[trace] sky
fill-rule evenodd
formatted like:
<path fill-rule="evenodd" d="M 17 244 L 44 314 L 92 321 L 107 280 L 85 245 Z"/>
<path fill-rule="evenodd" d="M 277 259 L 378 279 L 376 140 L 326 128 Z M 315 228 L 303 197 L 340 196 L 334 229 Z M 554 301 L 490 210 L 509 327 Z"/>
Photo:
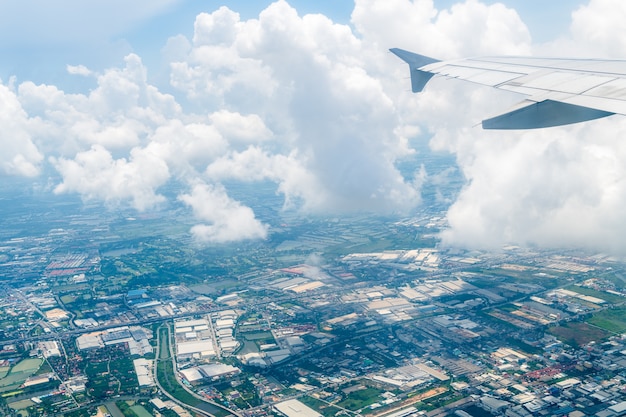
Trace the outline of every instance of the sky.
<path fill-rule="evenodd" d="M 434 78 L 422 94 L 411 94 L 407 66 L 387 51 L 394 46 L 442 59 L 482 55 L 518 55 L 622 58 L 626 49 L 626 2 L 619 0 L 566 0 L 550 2 L 534 0 L 387 0 L 261 1 L 137 0 L 131 3 L 111 0 L 43 2 L 0 2 L 0 173 L 3 181 L 25 177 L 59 195 L 72 194 L 112 209 L 122 207 L 144 212 L 175 204 L 187 206 L 197 223 L 190 231 L 199 242 L 218 243 L 267 238 L 271 228 L 256 216 L 255 209 L 230 196 L 225 183 L 271 181 L 284 202 L 283 209 L 315 214 L 360 212 L 404 214 L 420 207 L 422 184 L 435 178 L 422 165 L 407 177 L 397 167 L 406 158 L 420 159 L 412 142 L 427 140 L 431 151 L 451 154 L 467 182 L 445 215 L 450 226 L 441 236 L 443 245 L 473 249 L 497 249 L 507 244 L 540 247 L 580 247 L 619 254 L 626 253 L 626 168 L 625 117 L 616 116 L 588 123 L 530 131 L 485 131 L 474 126 L 481 120 L 517 103 L 521 96 Z M 173 182 L 181 185 L 177 196 L 164 195 L 163 188 Z"/>

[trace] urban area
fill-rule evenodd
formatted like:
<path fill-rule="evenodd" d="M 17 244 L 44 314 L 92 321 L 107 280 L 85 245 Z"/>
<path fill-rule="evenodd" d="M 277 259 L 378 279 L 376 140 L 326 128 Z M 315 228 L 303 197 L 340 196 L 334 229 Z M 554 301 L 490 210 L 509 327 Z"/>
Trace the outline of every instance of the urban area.
<path fill-rule="evenodd" d="M 15 190 L 3 197 L 0 245 L 0 414 L 8 416 L 305 416 L 495 416 L 524 417 L 535 416 L 626 416 L 626 263 L 610 255 L 569 250 L 544 250 L 507 246 L 497 251 L 470 251 L 439 247 L 438 233 L 445 227 L 445 212 L 435 205 L 406 217 L 355 216 L 331 218 L 308 218 L 280 211 L 271 191 L 257 199 L 258 214 L 272 226 L 268 239 L 227 245 L 200 245 L 191 240 L 189 213 L 178 206 L 151 213 L 111 211 L 70 198 Z"/>

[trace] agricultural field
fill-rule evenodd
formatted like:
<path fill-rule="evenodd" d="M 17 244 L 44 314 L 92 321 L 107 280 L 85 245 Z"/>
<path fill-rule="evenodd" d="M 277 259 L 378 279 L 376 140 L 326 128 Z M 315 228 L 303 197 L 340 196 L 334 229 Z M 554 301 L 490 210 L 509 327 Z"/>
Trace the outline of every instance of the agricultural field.
<path fill-rule="evenodd" d="M 341 408 L 346 408 L 353 411 L 357 411 L 362 409 L 378 401 L 382 398 L 380 395 L 381 391 L 375 388 L 369 387 L 363 387 L 363 389 L 353 391 L 347 394 L 345 398 L 341 401 L 337 403 L 337 406 Z"/>
<path fill-rule="evenodd" d="M 578 286 L 571 286 L 565 288 L 568 290 L 573 291 L 577 293 L 602 299 L 612 304 L 620 303 L 624 301 L 624 298 L 618 295 L 596 290 L 590 288 Z"/>
<path fill-rule="evenodd" d="M 25 359 L 12 366 L 7 373 L 5 367 L 1 371 L 5 374 L 0 380 L 0 393 L 2 393 L 18 389 L 26 380 L 37 372 L 43 363 L 43 359 Z"/>
<path fill-rule="evenodd" d="M 592 341 L 600 341 L 611 335 L 608 332 L 599 328 L 591 326 L 585 323 L 575 323 L 571 322 L 561 326 L 554 327 L 549 329 L 549 333 L 557 337 L 562 342 L 574 347 L 578 347 L 586 344 Z"/>
<path fill-rule="evenodd" d="M 342 410 L 331 404 L 309 396 L 306 396 L 298 399 L 303 403 L 321 414 L 325 417 L 332 417 L 336 415 Z"/>
<path fill-rule="evenodd" d="M 135 413 L 136 417 L 152 417 L 152 414 L 147 411 L 143 406 L 139 405 L 135 405 L 131 407 L 130 406 L 130 410 Z"/>
<path fill-rule="evenodd" d="M 587 322 L 592 325 L 599 327 L 609 332 L 616 333 L 622 333 L 626 332 L 626 307 L 622 306 L 617 308 L 608 309 L 595 313 Z"/>

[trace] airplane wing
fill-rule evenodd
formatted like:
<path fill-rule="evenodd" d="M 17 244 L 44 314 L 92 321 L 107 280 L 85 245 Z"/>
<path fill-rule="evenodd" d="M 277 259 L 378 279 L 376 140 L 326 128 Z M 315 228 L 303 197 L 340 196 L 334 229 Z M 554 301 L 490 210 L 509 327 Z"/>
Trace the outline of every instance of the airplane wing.
<path fill-rule="evenodd" d="M 541 58 L 517 57 L 487 57 L 471 58 L 447 61 L 441 61 L 396 48 L 389 50 L 410 65 L 412 92 L 420 92 L 433 76 L 440 76 L 458 79 L 526 95 L 526 99 L 513 108 L 500 115 L 484 120 L 481 125 L 485 129 L 526 129 L 550 127 L 586 121 L 617 114 L 626 115 L 626 61 L 615 60 Z"/>

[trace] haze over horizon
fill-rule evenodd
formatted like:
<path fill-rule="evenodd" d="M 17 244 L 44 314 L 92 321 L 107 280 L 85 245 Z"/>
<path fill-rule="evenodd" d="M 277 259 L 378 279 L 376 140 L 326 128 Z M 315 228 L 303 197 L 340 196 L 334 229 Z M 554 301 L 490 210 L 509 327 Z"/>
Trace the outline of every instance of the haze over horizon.
<path fill-rule="evenodd" d="M 254 208 L 230 196 L 224 182 L 272 181 L 288 209 L 317 214 L 365 211 L 376 213 L 409 213 L 420 205 L 423 184 L 436 181 L 445 187 L 446 176 L 435 176 L 420 165 L 415 143 L 428 141 L 431 151 L 452 154 L 467 182 L 446 214 L 450 227 L 442 236 L 443 244 L 470 248 L 497 248 L 506 243 L 547 247 L 573 246 L 622 254 L 626 253 L 626 168 L 625 119 L 619 116 L 572 126 L 520 132 L 489 132 L 473 126 L 486 114 L 497 113 L 520 100 L 516 95 L 435 79 L 422 95 L 411 94 L 406 66 L 387 50 L 396 46 L 441 59 L 480 55 L 519 55 L 624 58 L 626 3 L 615 0 L 566 1 L 544 7 L 538 2 L 468 0 L 464 2 L 416 0 L 320 2 L 316 9 L 302 1 L 278 1 L 253 7 L 247 2 L 211 3 L 169 0 L 123 4 L 96 2 L 87 7 L 69 0 L 53 6 L 27 3 L 0 5 L 1 49 L 7 58 L 0 68 L 0 145 L 0 171 L 4 181 L 24 176 L 60 195 L 75 194 L 108 207 L 130 207 L 143 212 L 174 203 L 186 204 L 198 223 L 191 231 L 199 241 L 218 243 L 267 237 L 268 226 L 257 218 Z M 174 181 L 185 185 L 174 200 L 167 198 L 161 188 Z M 418 161 L 413 174 L 404 176 L 397 166 L 409 157 Z M 553 19 L 547 28 L 546 15 Z"/>

